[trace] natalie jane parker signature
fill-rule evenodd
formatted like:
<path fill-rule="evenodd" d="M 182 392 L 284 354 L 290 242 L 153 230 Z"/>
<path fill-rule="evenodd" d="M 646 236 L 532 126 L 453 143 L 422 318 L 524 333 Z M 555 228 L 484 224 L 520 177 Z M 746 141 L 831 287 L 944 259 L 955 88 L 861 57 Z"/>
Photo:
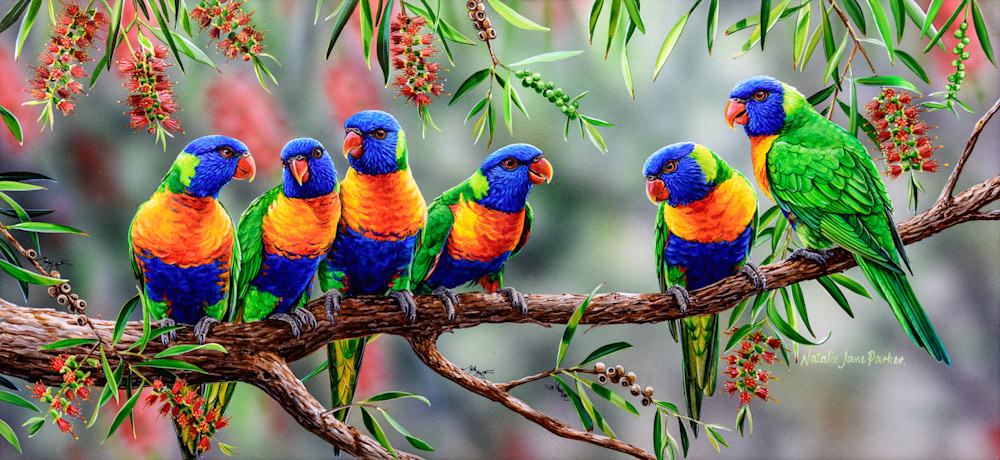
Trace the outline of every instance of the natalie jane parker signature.
<path fill-rule="evenodd" d="M 820 365 L 836 366 L 839 369 L 849 365 L 860 365 L 869 367 L 873 366 L 898 365 L 905 365 L 905 360 L 903 356 L 895 355 L 888 352 L 880 353 L 870 350 L 865 353 L 857 354 L 850 354 L 846 349 L 842 355 L 829 351 L 825 353 L 814 353 L 810 350 L 807 354 L 800 355 L 799 360 L 799 366 Z"/>

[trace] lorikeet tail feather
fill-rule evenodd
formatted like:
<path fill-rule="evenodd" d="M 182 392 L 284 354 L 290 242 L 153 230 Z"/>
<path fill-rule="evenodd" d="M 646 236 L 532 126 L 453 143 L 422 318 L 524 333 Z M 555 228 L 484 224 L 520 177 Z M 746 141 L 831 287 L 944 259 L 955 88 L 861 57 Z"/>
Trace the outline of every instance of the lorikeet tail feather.
<path fill-rule="evenodd" d="M 352 402 L 356 387 L 365 347 L 367 342 L 367 338 L 359 338 L 355 339 L 339 340 L 327 345 L 328 352 L 329 368 L 331 375 L 331 385 L 332 407 L 346 406 Z M 347 419 L 349 408 L 345 408 L 334 413 L 335 418 L 343 422 Z M 339 455 L 339 449 L 335 449 L 334 453 Z"/>
<path fill-rule="evenodd" d="M 950 358 L 914 293 L 904 274 L 888 270 L 861 257 L 855 257 L 858 263 L 867 278 L 881 297 L 887 301 L 901 326 L 914 343 L 924 348 L 937 360 L 950 365 Z"/>
<path fill-rule="evenodd" d="M 689 417 L 699 421 L 703 395 L 712 396 L 715 392 L 717 378 L 718 360 L 718 346 L 719 338 L 718 315 L 707 315 L 682 320 L 679 324 L 680 328 L 685 378 L 685 399 Z M 698 424 L 691 420 L 690 425 L 696 437 L 698 432 Z"/>

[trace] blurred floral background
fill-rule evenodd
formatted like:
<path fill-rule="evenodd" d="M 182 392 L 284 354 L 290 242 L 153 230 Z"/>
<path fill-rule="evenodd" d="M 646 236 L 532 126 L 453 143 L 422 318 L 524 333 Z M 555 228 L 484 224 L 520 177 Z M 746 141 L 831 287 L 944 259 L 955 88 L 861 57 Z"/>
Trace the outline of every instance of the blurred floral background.
<path fill-rule="evenodd" d="M 526 293 L 586 293 L 605 281 L 603 292 L 653 292 L 658 289 L 653 261 L 653 206 L 646 197 L 641 167 L 649 154 L 667 144 L 686 140 L 705 144 L 747 175 L 751 172 L 748 140 L 742 131 L 729 130 L 722 115 L 731 87 L 745 77 L 769 73 L 809 95 L 822 88 L 822 62 L 812 62 L 801 73 L 790 66 L 792 24 L 783 22 L 770 31 L 765 53 L 758 48 L 735 60 L 746 32 L 717 37 L 711 57 L 706 53 L 703 12 L 698 12 L 655 82 L 650 78 L 661 41 L 690 2 L 643 1 L 647 35 L 634 37 L 629 47 L 636 97 L 631 99 L 623 83 L 616 50 L 605 61 L 602 28 L 588 45 L 589 1 L 511 1 L 524 15 L 553 29 L 548 33 L 517 30 L 497 17 L 493 51 L 506 63 L 548 51 L 583 50 L 579 57 L 529 66 L 573 95 L 589 90 L 580 110 L 617 126 L 600 129 L 609 151 L 601 155 L 573 126 L 567 141 L 562 138 L 564 118 L 556 107 L 525 89 L 520 94 L 531 120 L 514 112 L 514 136 L 499 124 L 491 146 L 472 140 L 472 122 L 463 122 L 479 90 L 448 108 L 445 94 L 427 106 L 438 128 L 422 135 L 416 107 L 384 86 L 376 63 L 370 71 L 362 57 L 358 21 L 352 18 L 329 59 L 324 59 L 332 24 L 321 21 L 339 2 L 329 2 L 315 26 L 315 1 L 247 2 L 255 24 L 266 30 L 265 47 L 281 64 L 268 64 L 279 84 L 261 88 L 249 63 L 206 50 L 222 72 L 186 59 L 184 75 L 176 65 L 168 67 L 182 128 L 161 147 L 150 134 L 129 128 L 122 74 L 110 70 L 76 102 L 75 116 L 55 115 L 55 129 L 41 129 L 39 106 L 24 106 L 37 55 L 47 38 L 41 26 L 31 34 L 18 61 L 13 56 L 16 26 L 0 36 L 0 103 L 18 115 L 26 135 L 20 147 L 6 131 L 0 134 L 0 171 L 36 171 L 58 180 L 48 191 L 17 195 L 28 208 L 58 208 L 47 220 L 80 228 L 91 236 L 42 235 L 43 256 L 65 263 L 59 269 L 90 304 L 88 314 L 110 320 L 136 289 L 128 259 L 127 229 L 137 206 L 149 197 L 182 146 L 196 137 L 216 133 L 237 137 L 247 143 L 259 166 L 256 181 L 232 183 L 220 197 L 236 218 L 253 198 L 280 181 L 279 150 L 288 139 L 305 136 L 318 139 L 333 152 L 340 152 L 344 119 L 358 110 L 383 109 L 395 115 L 407 132 L 411 168 L 428 202 L 472 173 L 488 153 L 511 142 L 527 142 L 541 148 L 556 170 L 553 183 L 536 187 L 529 198 L 536 216 L 531 241 L 506 267 L 507 283 Z M 731 447 L 717 454 L 705 439 L 692 440 L 691 458 L 998 458 L 1000 451 L 1000 237 L 996 222 L 969 222 L 907 247 L 914 270 L 912 284 L 952 357 L 952 367 L 939 364 L 909 341 L 884 303 L 849 294 L 856 318 L 848 318 L 815 281 L 803 285 L 818 338 L 833 334 L 821 347 L 799 347 L 796 362 L 772 366 L 774 404 L 754 400 L 754 436 L 725 435 Z M 492 402 L 463 390 L 421 366 L 401 337 L 384 336 L 369 345 L 358 391 L 360 397 L 391 389 L 424 394 L 433 406 L 407 399 L 388 403 L 393 417 L 436 449 L 428 458 L 607 458 L 615 454 L 589 445 L 558 438 Z M 0 413 L 22 440 L 23 454 L 0 442 L 0 458 L 173 458 L 179 455 L 169 423 L 152 408 L 136 411 L 135 437 L 126 425 L 102 444 L 112 412 L 105 410 L 92 429 L 77 428 L 78 441 L 49 425 L 31 439 L 19 425 L 30 413 L 4 403 Z M 474 366 L 493 381 L 507 381 L 546 370 L 553 364 L 562 330 L 531 325 L 485 325 L 443 336 L 440 350 L 459 366 Z M 239 458 L 331 458 L 332 447 L 299 427 L 279 406 L 255 388 L 242 384 L 228 413 L 234 417 L 218 438 L 238 447 Z M 606 360 L 636 372 L 661 398 L 682 404 L 680 353 L 663 324 L 597 327 L 575 338 L 567 358 L 579 360 L 602 344 L 624 340 L 637 346 Z M 976 114 L 937 111 L 920 115 L 935 131 L 938 162 L 955 164 L 976 121 L 1000 95 L 1000 74 L 981 54 L 972 53 L 961 95 Z M 943 89 L 953 56 L 937 48 L 926 54 L 912 29 L 898 46 L 919 59 L 935 84 L 927 86 L 903 67 L 891 69 L 882 55 L 874 59 L 879 70 L 909 77 L 926 94 Z M 962 189 L 1000 173 L 1000 130 L 995 119 L 986 129 L 957 189 Z M 437 56 L 448 94 L 473 72 L 490 64 L 489 51 L 477 40 L 477 46 L 451 45 L 456 66 Z M 622 440 L 652 449 L 652 409 L 637 418 L 596 402 Z M 574 408 L 544 381 L 517 389 L 514 395 L 576 427 Z M 706 400 L 702 420 L 733 427 L 739 400 L 721 394 Z M 902 357 L 899 365 L 809 364 L 808 356 L 866 356 L 870 353 Z M 919 176 L 928 193 L 920 197 L 919 212 L 935 201 L 952 167 L 942 166 L 938 173 Z M 906 180 L 886 181 L 899 222 L 909 217 Z M 475 33 L 461 5 L 446 3 L 442 15 L 469 37 Z M 756 2 L 726 2 L 720 26 L 755 13 Z M 24 303 L 10 277 L 0 277 L 0 298 Z M 306 382 L 319 401 L 330 401 L 325 374 Z M 326 358 L 322 351 L 292 366 L 303 377 Z M 26 304 L 38 308 L 59 307 L 37 287 Z M 984 12 L 992 31 L 1000 30 L 1000 9 L 990 6 Z M 861 104 L 878 94 L 878 87 L 862 87 Z M 402 437 L 390 437 L 397 448 L 408 448 Z M 348 163 L 334 156 L 342 177 Z M 1 0 L 0 11 L 8 11 L 14 0 Z M 208 47 L 204 31 L 193 40 Z M 762 210 L 773 205 L 760 193 Z M 846 126 L 842 111 L 833 120 Z M 205 457 L 223 457 L 217 449 Z"/>

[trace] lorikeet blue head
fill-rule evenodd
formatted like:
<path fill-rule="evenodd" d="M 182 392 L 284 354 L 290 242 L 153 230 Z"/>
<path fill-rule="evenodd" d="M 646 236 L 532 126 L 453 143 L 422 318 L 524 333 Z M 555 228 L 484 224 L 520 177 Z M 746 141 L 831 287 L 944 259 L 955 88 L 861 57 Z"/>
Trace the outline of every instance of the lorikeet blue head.
<path fill-rule="evenodd" d="M 255 174 L 255 163 L 246 146 L 238 140 L 220 135 L 212 135 L 199 138 L 189 143 L 175 161 L 166 179 L 167 185 L 173 193 L 183 192 L 198 197 L 217 197 L 220 189 L 231 180 L 248 178 L 252 180 Z"/>
<path fill-rule="evenodd" d="M 405 147 L 405 136 L 400 126 L 394 117 L 386 112 L 372 110 L 359 112 L 353 115 L 345 121 L 345 129 L 344 154 L 349 160 L 351 167 L 362 174 L 371 175 L 376 175 L 389 173 L 406 168 Z M 400 142 L 404 145 L 396 145 Z"/>
<path fill-rule="evenodd" d="M 683 206 L 702 199 L 719 183 L 730 176 L 731 172 L 719 158 L 709 149 L 701 145 L 688 142 L 669 145 L 658 150 L 647 159 L 644 168 L 648 197 L 655 203 L 666 201 L 671 206 Z"/>
<path fill-rule="evenodd" d="M 551 164 L 536 147 L 526 144 L 512 144 L 496 151 L 484 160 L 477 175 L 486 180 L 485 195 L 476 201 L 488 208 L 506 212 L 518 212 L 524 207 L 527 195 L 533 186 L 551 180 L 553 173 Z M 473 183 L 478 182 L 482 185 L 482 180 L 473 176 Z"/>
<path fill-rule="evenodd" d="M 283 193 L 289 198 L 313 198 L 326 195 L 335 190 L 337 183 L 337 173 L 331 157 L 321 143 L 314 139 L 308 138 L 299 138 L 288 142 L 282 150 L 281 155 L 283 169 Z"/>
<path fill-rule="evenodd" d="M 777 134 L 784 126 L 786 116 L 785 97 L 789 89 L 780 81 L 768 76 L 757 76 L 740 81 L 732 91 L 726 109 L 726 118 L 729 125 L 735 129 L 734 123 L 743 125 L 748 136 L 771 135 Z"/>

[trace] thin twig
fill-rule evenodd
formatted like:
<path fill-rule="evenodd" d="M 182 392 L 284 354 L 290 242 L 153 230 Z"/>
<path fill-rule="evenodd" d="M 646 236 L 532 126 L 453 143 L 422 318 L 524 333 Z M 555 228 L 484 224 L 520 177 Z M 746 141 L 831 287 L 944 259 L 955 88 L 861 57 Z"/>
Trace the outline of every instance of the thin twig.
<path fill-rule="evenodd" d="M 560 437 L 577 440 L 624 453 L 634 457 L 652 460 L 654 456 L 643 449 L 616 439 L 578 430 L 533 408 L 503 389 L 500 385 L 470 375 L 441 355 L 435 344 L 437 334 L 406 335 L 414 352 L 423 363 L 439 374 L 468 390 L 497 402 Z"/>
<path fill-rule="evenodd" d="M 957 182 L 966 162 L 974 148 L 977 142 L 979 136 L 987 123 L 1000 108 L 1000 98 L 994 104 L 980 119 L 976 124 L 964 150 L 959 160 L 947 181 L 934 207 L 949 205 L 952 203 L 953 199 L 952 195 L 956 186 Z"/>
<path fill-rule="evenodd" d="M 877 76 L 878 74 L 872 62 L 861 43 L 861 42 L 856 33 L 851 25 L 847 16 L 833 0 L 829 0 L 831 5 L 841 18 L 854 42 L 857 47 L 861 49 L 861 51 L 867 62 L 873 74 Z M 850 59 L 847 64 L 850 65 Z"/>
<path fill-rule="evenodd" d="M 506 383 L 496 385 L 501 389 L 508 392 L 515 387 L 535 381 L 561 373 L 565 371 L 588 373 L 596 374 L 596 372 L 591 369 L 571 368 L 561 368 L 559 369 L 554 369 Z"/>

